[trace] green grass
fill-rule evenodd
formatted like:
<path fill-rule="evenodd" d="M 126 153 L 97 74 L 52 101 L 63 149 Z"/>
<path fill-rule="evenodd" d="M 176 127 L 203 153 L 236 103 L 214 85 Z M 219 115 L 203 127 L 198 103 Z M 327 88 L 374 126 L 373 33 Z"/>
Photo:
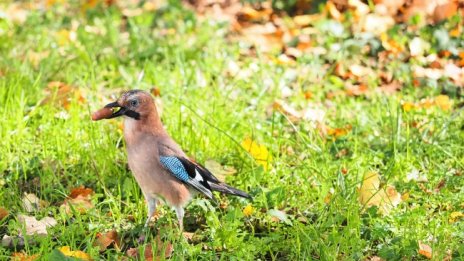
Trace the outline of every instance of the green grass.
<path fill-rule="evenodd" d="M 354 35 L 336 37 L 326 33 L 317 36 L 324 47 L 340 42 L 342 51 L 324 56 L 304 56 L 293 66 L 278 65 L 261 56 L 244 56 L 241 44 L 227 41 L 227 25 L 199 21 L 193 13 L 172 2 L 168 8 L 125 19 L 116 8 L 96 8 L 81 14 L 77 7 L 71 12 L 59 5 L 45 11 L 32 11 L 25 23 L 18 25 L 6 19 L 0 19 L 0 182 L 0 206 L 10 211 L 10 215 L 0 221 L 0 236 L 17 236 L 21 229 L 18 214 L 27 214 L 39 218 L 50 216 L 58 221 L 46 237 L 26 237 L 26 246 L 0 248 L 0 260 L 20 251 L 44 257 L 54 249 L 65 246 L 88 253 L 96 260 L 122 258 L 128 248 L 141 245 L 137 242 L 146 216 L 144 199 L 126 164 L 125 149 L 118 121 L 90 122 L 90 113 L 104 105 L 122 90 L 137 88 L 148 90 L 156 85 L 161 91 L 163 121 L 169 132 L 187 152 L 199 162 L 211 159 L 236 168 L 239 173 L 227 177 L 227 182 L 248 192 L 254 197 L 253 202 L 231 197 L 220 197 L 227 207 L 221 208 L 202 198 L 195 199 L 187 208 L 186 230 L 196 234 L 191 242 L 181 237 L 175 226 L 175 214 L 166 206 L 160 207 L 160 218 L 153 224 L 147 242 L 154 242 L 157 234 L 174 245 L 173 259 L 276 260 L 358 260 L 377 255 L 389 260 L 424 260 L 418 253 L 419 240 L 433 247 L 434 259 L 441 260 L 450 253 L 457 261 L 464 256 L 464 221 L 449 222 L 451 212 L 463 211 L 464 117 L 457 105 L 462 101 L 457 87 L 447 80 L 427 81 L 418 89 L 411 85 L 411 64 L 420 62 L 392 59 L 385 66 L 404 82 L 402 91 L 394 95 L 385 95 L 374 92 L 366 97 L 338 96 L 330 100 L 325 98 L 328 92 L 344 89 L 342 82 L 324 64 L 372 59 L 361 52 Z M 376 208 L 365 209 L 358 201 L 358 189 L 365 174 L 372 171 L 379 172 L 385 184 L 394 185 L 399 192 L 411 196 L 385 216 L 378 214 Z M 292 96 L 286 99 L 290 104 L 304 108 L 313 102 L 326 112 L 324 123 L 332 128 L 352 125 L 347 135 L 335 139 L 321 135 L 313 123 L 304 120 L 294 123 L 278 111 L 265 113 L 276 99 L 281 99 L 281 89 L 286 86 L 292 89 Z M 78 88 L 86 100 L 82 102 L 72 97 L 68 111 L 55 103 L 40 104 L 46 96 L 44 90 L 50 81 L 60 81 Z M 82 185 L 96 192 L 91 199 L 96 207 L 84 213 L 65 214 L 60 207 L 71 189 Z M 404 112 L 400 101 L 418 101 L 422 98 L 435 96 L 447 93 L 455 105 L 448 111 L 437 108 Z M 264 170 L 239 144 L 245 137 L 251 137 L 268 148 L 273 157 L 270 169 Z M 94 245 L 97 233 L 116 229 L 123 239 L 122 251 L 112 248 L 101 253 Z M 33 193 L 50 204 L 33 213 L 26 213 L 21 200 L 24 193 Z M 439 192 L 426 193 L 416 181 L 405 182 L 406 174 L 416 168 L 429 179 L 423 186 L 432 191 L 444 179 L 445 185 Z M 230 60 L 240 65 L 241 71 L 250 72 L 247 77 L 231 76 L 227 73 Z M 63 29 L 76 32 L 76 40 L 60 43 L 58 32 Z M 268 212 L 274 209 L 286 212 L 289 222 L 277 222 Z M 241 210 L 250 202 L 255 210 L 251 217 L 245 217 Z M 37 65 L 30 57 L 42 52 L 47 52 Z M 430 38 L 435 29 L 427 28 L 420 32 Z M 309 103 L 302 94 L 308 90 L 314 94 Z M 396 34 L 408 40 L 413 32 L 402 34 L 400 29 Z M 371 90 L 378 84 L 378 77 L 373 74 Z M 417 121 L 424 124 L 423 130 L 413 127 Z M 462 39 L 457 39 L 458 49 L 462 49 Z M 333 196 L 326 202 L 329 191 Z"/>

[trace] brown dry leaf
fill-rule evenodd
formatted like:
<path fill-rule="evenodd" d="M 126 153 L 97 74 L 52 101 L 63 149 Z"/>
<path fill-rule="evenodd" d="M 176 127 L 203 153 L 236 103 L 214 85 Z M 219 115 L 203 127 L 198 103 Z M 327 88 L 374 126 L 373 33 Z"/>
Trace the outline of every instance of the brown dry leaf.
<path fill-rule="evenodd" d="M 78 250 L 72 251 L 70 247 L 68 246 L 64 246 L 58 249 L 66 256 L 73 257 L 77 258 L 81 260 L 92 260 L 92 259 L 90 255 L 82 251 Z"/>
<path fill-rule="evenodd" d="M 359 96 L 364 95 L 368 93 L 369 89 L 366 84 L 358 84 L 360 85 L 355 85 L 347 86 L 345 91 L 348 96 Z"/>
<path fill-rule="evenodd" d="M 333 0 L 331 1 L 327 1 L 325 8 L 328 12 L 331 18 L 335 20 L 340 22 L 344 20 L 344 18 L 333 2 Z"/>
<path fill-rule="evenodd" d="M 90 196 L 93 194 L 93 190 L 89 188 L 86 188 L 82 185 L 76 188 L 71 189 L 71 191 L 69 197 L 72 198 L 77 198 L 79 196 L 85 197 Z"/>
<path fill-rule="evenodd" d="M 394 54 L 398 54 L 404 51 L 404 46 L 397 42 L 393 39 L 390 39 L 386 33 L 382 33 L 380 36 L 380 39 L 382 43 L 382 46 L 390 53 Z"/>
<path fill-rule="evenodd" d="M 301 15 L 295 16 L 293 17 L 293 21 L 295 24 L 296 25 L 300 27 L 304 27 L 309 25 L 316 21 L 320 20 L 322 18 L 320 14 L 313 14 L 309 15 Z"/>
<path fill-rule="evenodd" d="M 75 198 L 67 198 L 61 206 L 65 211 L 65 212 L 69 214 L 72 213 L 73 209 L 82 214 L 86 213 L 88 210 L 94 207 L 93 202 L 92 204 L 90 195 L 85 196 L 79 195 Z"/>
<path fill-rule="evenodd" d="M 273 110 L 279 111 L 288 117 L 290 121 L 295 122 L 299 121 L 302 117 L 302 113 L 284 102 L 285 101 L 280 100 L 276 100 L 272 105 Z"/>
<path fill-rule="evenodd" d="M 0 207 L 0 220 L 1 220 L 8 216 L 9 215 L 9 211 L 2 207 Z"/>
<path fill-rule="evenodd" d="M 348 68 L 352 75 L 358 78 L 360 78 L 374 74 L 371 68 L 367 67 L 357 64 L 352 64 L 354 65 L 350 65 Z"/>
<path fill-rule="evenodd" d="M 23 252 L 14 252 L 12 255 L 10 260 L 15 261 L 34 261 L 39 259 L 39 254 L 29 255 Z"/>
<path fill-rule="evenodd" d="M 172 255 L 174 249 L 172 243 L 168 241 L 169 242 L 163 242 L 160 238 L 159 234 L 158 234 L 154 243 L 145 246 L 144 255 L 144 260 L 150 261 L 155 260 L 164 260 L 168 258 Z M 134 248 L 130 248 L 126 251 L 126 255 L 129 257 L 139 259 L 140 257 L 139 255 L 140 249 Z M 155 244 L 155 246 L 153 249 L 153 244 Z M 152 251 L 156 249 L 156 252 Z M 162 252 L 163 250 L 164 248 L 164 253 Z M 143 247 L 142 245 L 141 248 Z"/>
<path fill-rule="evenodd" d="M 379 88 L 380 91 L 387 94 L 393 94 L 397 92 L 397 91 L 401 89 L 401 83 L 397 81 L 394 81 L 389 83 L 381 85 Z"/>
<path fill-rule="evenodd" d="M 418 251 L 420 255 L 424 256 L 429 259 L 431 259 L 433 254 L 432 249 L 430 246 L 419 241 L 419 249 Z"/>
<path fill-rule="evenodd" d="M 50 53 L 49 51 L 44 51 L 40 52 L 30 51 L 27 55 L 27 59 L 32 66 L 36 69 L 37 69 L 40 63 L 43 59 L 48 57 Z"/>
<path fill-rule="evenodd" d="M 25 5 L 18 3 L 11 3 L 13 4 L 9 4 L 7 9 L 3 12 L 1 12 L 5 15 L 5 19 L 14 23 L 18 24 L 22 24 L 26 21 L 30 11 L 25 8 Z"/>
<path fill-rule="evenodd" d="M 28 212 L 33 212 L 38 210 L 49 205 L 49 203 L 43 200 L 40 200 L 35 194 L 31 193 L 24 193 L 24 197 L 22 198 L 22 202 L 24 209 Z"/>
<path fill-rule="evenodd" d="M 48 83 L 47 87 L 45 89 L 46 94 L 44 98 L 39 105 L 52 104 L 63 107 L 68 110 L 73 99 L 75 99 L 78 103 L 85 103 L 86 100 L 83 95 L 79 88 L 68 85 L 65 83 L 57 81 L 53 81 Z"/>
<path fill-rule="evenodd" d="M 33 234 L 42 235 L 46 235 L 48 234 L 46 228 L 55 226 L 58 222 L 53 218 L 49 217 L 45 217 L 39 221 L 34 217 L 32 216 L 20 215 L 19 214 L 18 219 L 19 222 L 24 224 L 27 236 L 28 235 L 35 235 Z"/>
<path fill-rule="evenodd" d="M 383 33 L 384 33 L 393 26 L 395 25 L 395 23 L 394 19 L 390 16 L 381 15 L 377 14 L 367 14 L 366 16 L 361 19 L 360 26 L 361 30 L 365 32 L 369 32 L 377 36 L 382 34 Z"/>
<path fill-rule="evenodd" d="M 387 14 L 393 16 L 397 14 L 401 7 L 405 4 L 406 0 L 374 0 L 376 11 L 383 14 Z"/>
<path fill-rule="evenodd" d="M 247 27 L 240 30 L 241 35 L 238 40 L 251 44 L 260 51 L 265 52 L 270 52 L 274 50 L 281 50 L 284 46 L 284 39 L 283 41 L 284 31 L 272 23 L 269 22 L 265 24 L 255 24 Z"/>
<path fill-rule="evenodd" d="M 359 192 L 359 199 L 360 203 L 368 207 L 371 206 L 375 206 L 379 207 L 379 212 L 386 215 L 395 207 L 401 202 L 401 194 L 397 192 L 393 186 L 389 186 L 385 189 L 380 186 L 380 176 L 375 172 L 370 172 L 366 174 L 360 189 Z"/>
<path fill-rule="evenodd" d="M 109 246 L 113 244 L 116 249 L 120 249 L 120 242 L 118 234 L 114 229 L 110 231 L 103 234 L 99 233 L 97 235 L 97 240 L 95 241 L 93 245 L 99 247 L 101 252 L 106 250 Z"/>
<path fill-rule="evenodd" d="M 249 6 L 244 6 L 241 10 L 237 12 L 236 16 L 238 21 L 241 22 L 246 22 L 263 21 L 267 21 L 269 20 L 269 16 L 273 13 L 273 10 L 269 8 L 264 8 L 261 10 L 257 10 Z"/>
<path fill-rule="evenodd" d="M 433 14 L 433 21 L 434 23 L 438 23 L 453 16 L 457 14 L 458 8 L 458 2 L 453 0 L 443 2 L 443 1 L 436 6 L 434 11 Z"/>
<path fill-rule="evenodd" d="M 227 175 L 232 175 L 238 172 L 236 169 L 230 166 L 224 166 L 222 165 L 218 162 L 214 160 L 210 159 L 208 159 L 205 163 L 205 167 L 215 175 L 221 182 L 225 182 L 225 179 Z"/>

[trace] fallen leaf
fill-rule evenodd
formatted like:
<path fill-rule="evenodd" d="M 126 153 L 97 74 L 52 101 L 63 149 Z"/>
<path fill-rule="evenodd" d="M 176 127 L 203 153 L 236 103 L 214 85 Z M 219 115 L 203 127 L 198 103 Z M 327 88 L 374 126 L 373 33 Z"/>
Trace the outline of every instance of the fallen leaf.
<path fill-rule="evenodd" d="M 46 207 L 50 204 L 47 201 L 39 199 L 35 194 L 31 193 L 24 193 L 24 196 L 22 200 L 23 205 L 24 209 L 28 212 L 33 212 L 39 210 L 44 207 Z"/>
<path fill-rule="evenodd" d="M 411 111 L 417 108 L 416 104 L 408 101 L 403 101 L 402 104 L 401 104 L 404 111 L 407 112 Z"/>
<path fill-rule="evenodd" d="M 210 159 L 207 159 L 204 166 L 222 182 L 225 182 L 225 179 L 227 175 L 232 175 L 236 173 L 238 171 L 234 168 L 229 166 L 224 166 L 222 165 L 218 162 L 214 160 Z"/>
<path fill-rule="evenodd" d="M 88 210 L 94 207 L 93 202 L 92 204 L 90 195 L 85 196 L 81 195 L 79 195 L 75 198 L 69 198 L 64 201 L 64 202 L 61 206 L 65 211 L 65 212 L 69 214 L 72 213 L 73 209 L 82 214 L 86 213 Z"/>
<path fill-rule="evenodd" d="M 410 55 L 413 56 L 421 56 L 430 48 L 430 44 L 419 37 L 414 37 L 409 43 Z"/>
<path fill-rule="evenodd" d="M 145 250 L 143 252 L 144 260 L 150 261 L 155 260 L 164 260 L 168 258 L 172 255 L 174 249 L 172 243 L 168 241 L 164 243 L 161 239 L 159 234 L 158 234 L 154 243 L 145 246 Z M 141 245 L 140 249 L 136 248 L 130 248 L 126 251 L 126 255 L 129 257 L 136 258 L 134 259 L 139 259 L 140 257 L 139 253 L 141 252 L 141 248 L 144 248 Z M 157 251 L 152 251 L 155 249 Z M 163 250 L 164 248 L 164 253 L 162 252 Z"/>
<path fill-rule="evenodd" d="M 433 254 L 432 249 L 430 246 L 419 241 L 419 251 L 418 251 L 420 255 L 424 256 L 429 259 L 431 259 Z"/>
<path fill-rule="evenodd" d="M 99 247 L 101 252 L 105 251 L 109 246 L 113 244 L 116 249 L 120 249 L 120 242 L 118 234 L 115 230 L 112 230 L 102 234 L 100 233 L 97 234 L 97 239 L 94 243 L 93 245 Z"/>
<path fill-rule="evenodd" d="M 74 199 L 80 196 L 85 197 L 91 196 L 93 194 L 93 190 L 89 188 L 85 188 L 82 184 L 82 186 L 75 188 L 71 189 L 71 191 L 69 197 Z"/>
<path fill-rule="evenodd" d="M 68 110 L 72 101 L 75 100 L 79 103 L 85 103 L 86 100 L 83 95 L 80 89 L 76 87 L 71 86 L 65 83 L 57 81 L 53 81 L 48 83 L 47 87 L 45 89 L 45 98 L 41 101 L 40 105 L 51 104 L 56 106 L 60 106 Z"/>
<path fill-rule="evenodd" d="M 183 235 L 185 239 L 189 240 L 187 241 L 192 241 L 193 238 L 195 234 L 191 232 L 184 232 L 186 231 L 182 232 Z"/>
<path fill-rule="evenodd" d="M 457 14 L 458 8 L 458 2 L 453 0 L 448 0 L 450 1 L 441 1 L 441 3 L 436 6 L 434 11 L 433 14 L 433 19 L 434 23 L 438 23 L 453 16 Z"/>
<path fill-rule="evenodd" d="M 79 250 L 74 251 L 73 252 L 69 246 L 64 246 L 58 249 L 66 256 L 78 258 L 82 260 L 92 260 L 91 256 L 88 254 L 84 252 Z"/>
<path fill-rule="evenodd" d="M 15 261 L 33 261 L 38 259 L 39 258 L 39 254 L 29 255 L 23 252 L 14 252 L 12 255 L 10 260 Z"/>
<path fill-rule="evenodd" d="M 272 217 L 276 218 L 277 220 L 285 223 L 291 225 L 291 221 L 289 219 L 287 214 L 283 211 L 275 209 L 272 209 L 268 211 L 268 214 Z"/>
<path fill-rule="evenodd" d="M 375 14 L 367 14 L 362 20 L 361 18 L 360 27 L 362 31 L 371 33 L 377 36 L 378 36 L 388 31 L 388 29 L 389 29 L 395 25 L 395 21 L 394 20 L 391 16 Z"/>
<path fill-rule="evenodd" d="M 1 220 L 8 216 L 9 215 L 9 211 L 2 207 L 0 207 L 0 220 Z"/>
<path fill-rule="evenodd" d="M 50 217 L 45 217 L 39 221 L 34 217 L 32 216 L 20 215 L 19 214 L 18 219 L 19 222 L 24 224 L 27 236 L 28 235 L 46 235 L 48 234 L 46 228 L 56 226 L 57 222 L 54 218 Z"/>
<path fill-rule="evenodd" d="M 256 160 L 257 164 L 261 165 L 266 170 L 267 170 L 272 160 L 272 157 L 265 146 L 257 143 L 250 138 L 248 137 L 242 141 L 241 146 Z"/>
<path fill-rule="evenodd" d="M 450 223 L 454 223 L 460 220 L 460 219 L 464 218 L 464 213 L 463 213 L 459 211 L 455 211 L 450 214 L 449 221 Z"/>
<path fill-rule="evenodd" d="M 325 7 L 329 14 L 331 18 L 339 22 L 344 20 L 342 15 L 335 5 L 332 1 L 327 1 L 326 5 Z"/>
<path fill-rule="evenodd" d="M 436 97 L 435 98 L 434 100 L 436 105 L 443 110 L 445 110 L 446 111 L 451 109 L 452 104 L 450 98 L 446 95 L 440 95 Z"/>
<path fill-rule="evenodd" d="M 425 174 L 421 174 L 418 170 L 414 168 L 409 172 L 406 175 L 406 181 L 408 182 L 412 181 L 421 182 L 428 182 L 427 176 Z"/>
<path fill-rule="evenodd" d="M 254 209 L 251 204 L 249 204 L 242 210 L 242 214 L 243 213 L 245 217 L 249 217 L 254 213 Z"/>
<path fill-rule="evenodd" d="M 375 172 L 370 172 L 366 174 L 359 191 L 359 199 L 360 203 L 368 207 L 373 206 L 379 207 L 379 212 L 385 215 L 389 213 L 392 209 L 392 208 L 397 206 L 401 201 L 401 194 L 397 192 L 393 186 L 389 186 L 386 188 L 382 188 L 380 185 L 380 176 Z"/>
<path fill-rule="evenodd" d="M 346 136 L 349 132 L 351 130 L 351 126 L 347 125 L 349 126 L 347 126 L 343 128 L 337 128 L 331 129 L 333 128 L 327 128 L 327 135 L 332 136 L 336 138 L 343 137 L 341 136 Z"/>

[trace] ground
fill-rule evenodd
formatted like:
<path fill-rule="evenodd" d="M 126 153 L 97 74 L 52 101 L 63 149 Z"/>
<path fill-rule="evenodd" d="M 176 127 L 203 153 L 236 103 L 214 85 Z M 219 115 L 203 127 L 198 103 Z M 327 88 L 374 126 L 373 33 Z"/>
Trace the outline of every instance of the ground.
<path fill-rule="evenodd" d="M 321 18 L 312 24 L 311 48 L 295 55 L 283 54 L 280 49 L 261 52 L 225 22 L 210 21 L 172 0 L 169 5 L 159 8 L 145 6 L 133 14 L 114 6 L 88 7 L 58 4 L 39 9 L 4 3 L 0 23 L 0 237 L 4 238 L 0 258 L 13 256 L 81 255 L 97 260 L 152 255 L 144 252 L 147 245 L 153 247 L 153 255 L 175 259 L 302 260 L 361 260 L 379 257 L 387 260 L 462 259 L 464 255 L 463 186 L 464 138 L 460 71 L 448 71 L 446 64 L 457 64 L 453 69 L 460 68 L 463 36 L 451 34 L 461 21 L 457 18 L 437 25 L 414 28 L 398 25 L 380 37 L 368 37 L 353 30 L 348 23 Z M 127 166 L 121 119 L 92 122 L 89 115 L 128 89 L 147 89 L 156 97 L 166 129 L 193 159 L 210 167 L 228 183 L 252 194 L 253 201 L 221 195 L 217 204 L 198 196 L 186 209 L 185 234 L 178 231 L 174 210 L 160 206 L 148 232 L 143 230 L 146 213 L 146 203 Z M 24 216 L 41 220 L 47 216 L 57 222 L 40 235 L 30 235 Z M 409 44 L 416 38 L 427 44 L 424 48 Z M 146 242 L 139 242 L 139 235 L 146 233 Z M 410 57 L 409 52 L 425 53 Z"/>

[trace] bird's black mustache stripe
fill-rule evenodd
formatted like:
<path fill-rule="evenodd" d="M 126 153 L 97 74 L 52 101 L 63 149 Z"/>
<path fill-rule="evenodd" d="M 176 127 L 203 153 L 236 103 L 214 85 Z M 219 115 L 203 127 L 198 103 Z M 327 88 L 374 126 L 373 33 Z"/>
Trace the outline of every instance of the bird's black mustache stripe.
<path fill-rule="evenodd" d="M 125 115 L 132 118 L 136 120 L 139 120 L 140 119 L 140 115 L 139 113 L 132 110 L 125 110 L 124 115 Z"/>

